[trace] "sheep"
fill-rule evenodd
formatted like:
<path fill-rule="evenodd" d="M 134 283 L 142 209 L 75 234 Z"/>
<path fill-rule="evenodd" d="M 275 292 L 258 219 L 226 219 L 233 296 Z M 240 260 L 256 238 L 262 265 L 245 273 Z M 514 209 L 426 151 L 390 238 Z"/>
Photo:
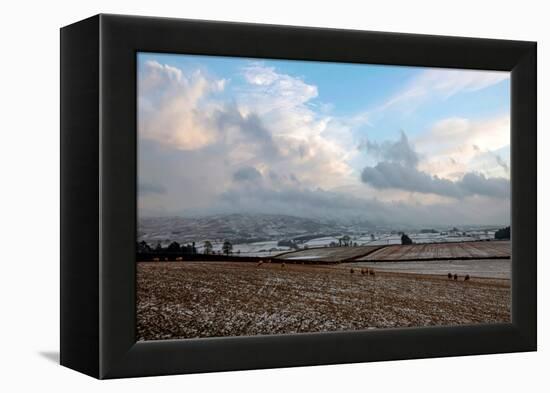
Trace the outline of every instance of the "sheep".
<path fill-rule="evenodd" d="M 453 277 L 454 281 L 457 281 L 458 279 L 458 275 L 455 273 Z"/>
<path fill-rule="evenodd" d="M 262 265 L 263 264 L 263 260 L 260 260 L 256 265 L 256 267 L 258 267 Z"/>
<path fill-rule="evenodd" d="M 466 274 L 465 278 L 464 276 L 464 281 L 468 281 L 470 278 L 469 274 Z"/>
<path fill-rule="evenodd" d="M 351 275 L 352 274 L 354 273 L 354 269 L 352 267 L 350 270 Z"/>
<path fill-rule="evenodd" d="M 361 275 L 364 275 L 365 274 L 365 270 L 363 269 L 361 269 L 360 273 L 361 271 Z"/>
<path fill-rule="evenodd" d="M 179 261 L 183 261 L 183 258 L 181 257 L 176 257 L 176 259 L 174 260 Z"/>
<path fill-rule="evenodd" d="M 451 276 L 453 275 L 449 272 L 447 276 L 449 280 L 451 280 L 453 276 Z"/>
<path fill-rule="evenodd" d="M 285 267 L 285 263 L 282 263 L 281 266 L 282 269 L 286 268 Z"/>
<path fill-rule="evenodd" d="M 369 273 L 371 276 L 375 276 L 375 272 L 372 268 L 370 271 L 369 269 Z"/>
<path fill-rule="evenodd" d="M 161 260 L 157 257 L 154 257 L 153 260 L 154 262 L 158 262 Z"/>

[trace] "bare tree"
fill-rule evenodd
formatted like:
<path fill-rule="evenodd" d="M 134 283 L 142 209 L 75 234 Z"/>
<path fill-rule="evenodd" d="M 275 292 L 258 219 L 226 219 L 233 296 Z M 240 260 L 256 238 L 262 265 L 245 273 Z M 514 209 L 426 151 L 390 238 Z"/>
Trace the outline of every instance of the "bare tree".
<path fill-rule="evenodd" d="M 205 241 L 203 246 L 204 252 L 204 254 L 210 254 L 212 251 L 213 247 L 211 242 L 207 240 L 208 241 Z"/>
<path fill-rule="evenodd" d="M 232 251 L 233 246 L 232 246 L 231 242 L 227 241 L 224 241 L 222 248 L 224 254 L 228 255 L 233 252 Z"/>

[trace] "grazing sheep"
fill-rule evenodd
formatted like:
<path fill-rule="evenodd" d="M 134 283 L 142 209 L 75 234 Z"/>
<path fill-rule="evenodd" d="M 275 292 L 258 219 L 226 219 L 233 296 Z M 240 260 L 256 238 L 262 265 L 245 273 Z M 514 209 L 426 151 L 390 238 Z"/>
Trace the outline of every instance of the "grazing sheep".
<path fill-rule="evenodd" d="M 375 276 L 375 272 L 372 268 L 370 271 L 369 269 L 369 273 L 371 276 Z"/>
<path fill-rule="evenodd" d="M 161 260 L 157 257 L 156 257 L 154 258 L 153 259 L 154 262 L 158 262 Z"/>
<path fill-rule="evenodd" d="M 464 281 L 468 281 L 470 278 L 469 274 L 468 274 L 464 277 Z"/>
<path fill-rule="evenodd" d="M 457 281 L 458 279 L 458 275 L 456 274 L 455 273 L 453 277 L 454 281 Z"/>
<path fill-rule="evenodd" d="M 453 278 L 451 277 L 453 277 L 451 273 L 447 273 L 449 274 L 447 276 L 449 280 Z"/>
<path fill-rule="evenodd" d="M 181 257 L 176 257 L 176 259 L 174 260 L 179 261 L 183 261 L 183 258 Z"/>
<path fill-rule="evenodd" d="M 282 263 L 281 266 L 282 269 L 286 268 L 285 267 L 285 263 Z"/>
<path fill-rule="evenodd" d="M 263 264 L 263 260 L 260 260 L 257 264 L 256 266 L 258 267 L 262 265 Z"/>
<path fill-rule="evenodd" d="M 352 267 L 350 270 L 351 275 L 352 274 L 354 273 L 354 269 Z"/>
<path fill-rule="evenodd" d="M 361 271 L 361 275 L 364 275 L 365 274 L 365 270 L 363 269 L 361 269 L 360 273 Z"/>

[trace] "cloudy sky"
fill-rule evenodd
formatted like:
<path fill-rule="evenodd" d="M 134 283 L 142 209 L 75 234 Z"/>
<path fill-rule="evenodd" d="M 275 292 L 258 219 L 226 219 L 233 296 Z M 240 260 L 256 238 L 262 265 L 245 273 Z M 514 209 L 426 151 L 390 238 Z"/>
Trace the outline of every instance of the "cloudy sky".
<path fill-rule="evenodd" d="M 140 53 L 138 59 L 138 201 L 140 216 L 188 216 L 241 212 L 280 214 L 314 217 L 366 219 L 377 223 L 415 225 L 508 224 L 510 208 L 510 158 L 509 73 L 500 72 L 238 58 Z"/>

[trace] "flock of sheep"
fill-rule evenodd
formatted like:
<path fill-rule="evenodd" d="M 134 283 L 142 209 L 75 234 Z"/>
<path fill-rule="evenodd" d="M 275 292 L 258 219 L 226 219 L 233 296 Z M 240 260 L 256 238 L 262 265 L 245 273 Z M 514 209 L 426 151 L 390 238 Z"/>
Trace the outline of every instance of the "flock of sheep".
<path fill-rule="evenodd" d="M 458 281 L 458 276 L 455 272 L 454 276 L 452 273 L 448 273 L 447 277 L 448 277 L 449 281 L 450 280 Z M 467 281 L 471 279 L 470 278 L 469 274 L 466 274 L 464 277 L 463 281 Z"/>
<path fill-rule="evenodd" d="M 374 270 L 374 269 L 365 268 L 361 268 L 359 271 L 361 275 L 373 276 L 373 278 L 376 274 Z M 454 276 L 453 274 L 449 272 L 447 276 L 449 280 L 451 280 L 458 281 L 459 277 L 455 272 Z M 470 275 L 466 274 L 463 279 L 463 281 L 469 281 L 470 279 Z M 264 262 L 265 261 L 261 260 L 256 264 L 257 267 L 261 266 Z M 350 273 L 353 274 L 355 273 L 354 267 L 350 268 Z M 284 262 L 281 265 L 281 269 L 285 269 L 286 266 Z M 267 260 L 267 263 L 271 263 L 271 260 Z"/>
<path fill-rule="evenodd" d="M 363 268 L 359 270 L 361 275 L 366 275 L 375 276 L 375 271 L 372 269 L 365 268 L 364 270 Z M 354 268 L 351 268 L 350 271 L 351 274 L 354 274 L 355 272 Z"/>
<path fill-rule="evenodd" d="M 372 269 L 366 268 L 361 268 L 359 271 L 361 275 L 373 276 L 373 278 L 376 274 L 375 271 L 371 268 Z M 449 280 L 451 280 L 458 281 L 459 277 L 455 272 L 454 276 L 453 274 L 449 272 L 447 276 Z M 470 278 L 469 274 L 466 274 L 463 279 L 463 281 L 468 281 L 471 279 Z M 260 260 L 256 265 L 258 267 L 264 264 L 264 260 Z M 281 263 L 281 269 L 285 269 L 286 267 L 285 262 Z M 356 273 L 354 268 L 350 268 L 350 273 L 352 274 Z M 271 260 L 267 260 L 266 263 L 271 263 Z M 175 260 L 181 260 L 181 258 L 179 258 Z"/>

